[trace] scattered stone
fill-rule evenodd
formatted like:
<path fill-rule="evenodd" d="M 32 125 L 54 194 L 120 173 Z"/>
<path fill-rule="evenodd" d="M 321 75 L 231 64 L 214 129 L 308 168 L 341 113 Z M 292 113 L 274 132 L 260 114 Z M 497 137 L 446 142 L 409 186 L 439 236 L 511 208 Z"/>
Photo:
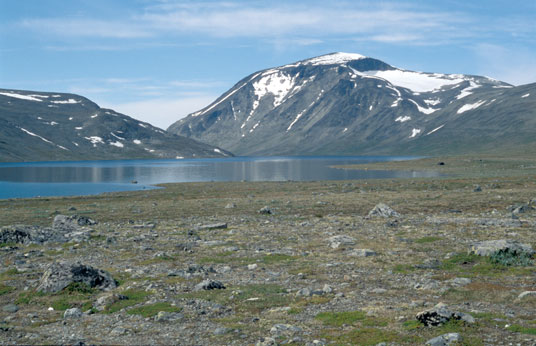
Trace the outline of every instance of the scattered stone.
<path fill-rule="evenodd" d="M 79 263 L 56 262 L 50 265 L 46 270 L 40 280 L 37 290 L 38 291 L 46 293 L 55 293 L 60 291 L 72 283 L 78 282 L 83 283 L 93 288 L 97 288 L 103 290 L 108 290 L 117 287 L 117 283 L 108 272 Z"/>
<path fill-rule="evenodd" d="M 236 208 L 236 204 L 234 203 L 228 203 L 225 207 L 225 209 L 232 209 Z"/>
<path fill-rule="evenodd" d="M 184 318 L 184 315 L 180 313 L 176 312 L 170 312 L 160 311 L 153 319 L 157 322 L 171 322 L 180 320 Z"/>
<path fill-rule="evenodd" d="M 530 245 L 520 243 L 514 240 L 500 239 L 502 240 L 492 240 L 479 242 L 475 243 L 471 246 L 470 253 L 472 253 L 481 256 L 489 256 L 499 251 L 507 252 L 516 252 L 520 253 L 522 252 L 526 253 L 530 255 L 534 254 L 534 251 Z"/>
<path fill-rule="evenodd" d="M 207 279 L 198 284 L 194 287 L 194 291 L 208 290 L 219 289 L 224 289 L 226 288 L 223 283 L 219 282 L 221 281 L 211 280 Z"/>
<path fill-rule="evenodd" d="M 16 313 L 19 309 L 20 308 L 16 305 L 11 303 L 2 307 L 2 311 L 4 312 L 11 313 Z"/>
<path fill-rule="evenodd" d="M 271 209 L 267 206 L 265 206 L 259 210 L 258 213 L 261 214 L 272 214 L 272 213 Z"/>
<path fill-rule="evenodd" d="M 328 240 L 331 248 L 336 249 L 340 247 L 341 245 L 344 246 L 355 245 L 355 238 L 345 235 L 338 235 L 336 236 L 330 237 Z"/>
<path fill-rule="evenodd" d="M 264 337 L 256 343 L 255 346 L 274 346 L 278 345 L 278 344 L 274 338 L 268 337 Z"/>
<path fill-rule="evenodd" d="M 359 257 L 366 257 L 375 256 L 378 254 L 374 251 L 369 249 L 354 249 L 356 250 L 352 250 L 349 254 L 350 256 Z"/>
<path fill-rule="evenodd" d="M 473 281 L 469 278 L 454 278 L 452 279 L 447 281 L 448 284 L 455 287 L 460 287 L 465 286 L 471 283 Z"/>
<path fill-rule="evenodd" d="M 80 318 L 83 314 L 81 310 L 78 308 L 70 308 L 72 309 L 67 309 L 64 313 L 63 317 L 65 318 L 63 319 L 76 319 Z"/>
<path fill-rule="evenodd" d="M 214 335 L 223 335 L 228 333 L 232 330 L 231 329 L 223 327 L 217 327 L 213 332 Z"/>
<path fill-rule="evenodd" d="M 387 218 L 390 217 L 400 217 L 400 214 L 395 211 L 387 205 L 383 203 L 379 203 L 370 211 L 368 215 L 369 217 L 378 216 Z"/>
<path fill-rule="evenodd" d="M 225 229 L 228 227 L 227 223 L 214 223 L 216 224 L 212 224 L 204 225 L 199 227 L 200 230 L 206 230 L 221 229 Z"/>
<path fill-rule="evenodd" d="M 461 337 L 459 333 L 447 333 L 429 340 L 426 343 L 426 345 L 435 346 L 449 346 L 461 342 Z"/>
<path fill-rule="evenodd" d="M 447 322 L 452 319 L 457 320 L 461 320 L 471 324 L 475 322 L 475 319 L 470 315 L 465 313 L 459 312 L 454 312 L 448 309 L 446 305 L 442 303 L 440 303 L 435 306 L 432 309 L 420 312 L 416 316 L 417 320 L 424 324 L 426 326 L 436 326 L 441 325 Z"/>
<path fill-rule="evenodd" d="M 288 324 L 276 324 L 270 329 L 270 333 L 275 335 L 278 336 L 284 334 L 290 334 L 290 335 L 301 332 L 302 330 L 301 328 Z"/>
<path fill-rule="evenodd" d="M 523 299 L 527 297 L 536 297 L 536 291 L 525 291 L 520 294 L 519 294 L 518 298 L 519 300 Z"/>

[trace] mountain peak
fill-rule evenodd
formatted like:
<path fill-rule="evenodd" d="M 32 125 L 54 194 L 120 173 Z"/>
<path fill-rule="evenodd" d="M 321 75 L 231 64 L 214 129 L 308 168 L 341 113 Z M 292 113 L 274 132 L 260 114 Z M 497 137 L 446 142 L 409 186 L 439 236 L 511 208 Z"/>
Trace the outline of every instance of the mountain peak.
<path fill-rule="evenodd" d="M 335 52 L 308 59 L 301 62 L 305 64 L 318 65 L 324 65 L 341 64 L 346 63 L 353 60 L 358 60 L 366 58 L 365 56 L 355 53 Z"/>

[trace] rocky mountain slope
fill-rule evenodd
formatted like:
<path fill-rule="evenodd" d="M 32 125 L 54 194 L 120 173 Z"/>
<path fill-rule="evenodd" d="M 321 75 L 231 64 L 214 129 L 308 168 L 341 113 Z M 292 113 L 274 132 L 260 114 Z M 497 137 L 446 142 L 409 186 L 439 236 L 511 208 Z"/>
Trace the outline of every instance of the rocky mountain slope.
<path fill-rule="evenodd" d="M 490 78 L 469 75 L 414 72 L 393 67 L 381 61 L 356 54 L 335 53 L 257 72 L 243 79 L 209 106 L 178 121 L 169 127 L 168 131 L 219 146 L 240 155 L 322 154 L 425 154 L 474 152 L 536 142 L 534 131 L 536 127 L 536 84 L 516 87 Z"/>
<path fill-rule="evenodd" d="M 197 141 L 172 134 L 109 109 L 104 109 L 82 96 L 71 94 L 25 91 L 0 89 L 0 161 L 32 161 L 110 159 L 155 158 L 221 157 L 232 155 L 223 150 Z"/>

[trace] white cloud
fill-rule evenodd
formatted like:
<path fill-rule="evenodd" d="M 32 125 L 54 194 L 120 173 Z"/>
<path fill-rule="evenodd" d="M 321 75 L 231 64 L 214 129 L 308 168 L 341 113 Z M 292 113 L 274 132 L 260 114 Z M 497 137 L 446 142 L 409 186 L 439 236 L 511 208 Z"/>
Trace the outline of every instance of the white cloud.
<path fill-rule="evenodd" d="M 188 97 L 172 99 L 160 98 L 149 99 L 141 101 L 113 104 L 100 105 L 105 108 L 109 108 L 137 119 L 151 124 L 160 128 L 165 129 L 173 123 L 189 114 L 199 110 L 205 107 L 216 99 L 216 96 L 207 96 Z"/>

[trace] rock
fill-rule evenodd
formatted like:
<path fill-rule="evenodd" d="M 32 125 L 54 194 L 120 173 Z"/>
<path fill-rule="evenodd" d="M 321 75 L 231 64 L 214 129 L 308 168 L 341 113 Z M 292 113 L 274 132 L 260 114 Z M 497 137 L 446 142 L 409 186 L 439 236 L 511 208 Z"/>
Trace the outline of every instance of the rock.
<path fill-rule="evenodd" d="M 471 283 L 473 281 L 469 278 L 454 278 L 452 279 L 447 281 L 448 284 L 452 286 L 457 287 L 465 286 Z"/>
<path fill-rule="evenodd" d="M 12 304 L 8 304 L 2 307 L 2 311 L 4 312 L 11 313 L 16 313 L 19 309 L 20 308 L 16 305 L 11 303 Z"/>
<path fill-rule="evenodd" d="M 207 279 L 198 284 L 194 287 L 194 291 L 208 290 L 219 289 L 225 289 L 226 287 L 220 281 L 212 280 Z"/>
<path fill-rule="evenodd" d="M 216 224 L 212 224 L 204 225 L 199 227 L 199 230 L 204 230 L 221 229 L 225 229 L 228 227 L 227 223 L 214 223 Z"/>
<path fill-rule="evenodd" d="M 234 203 L 228 203 L 225 207 L 225 209 L 232 209 L 236 208 L 236 204 Z"/>
<path fill-rule="evenodd" d="M 369 249 L 354 249 L 356 250 L 352 250 L 349 254 L 350 256 L 359 257 L 366 257 L 375 256 L 378 254 L 374 251 Z"/>
<path fill-rule="evenodd" d="M 518 298 L 519 300 L 530 297 L 535 297 L 536 299 L 536 291 L 525 291 L 520 294 L 519 294 Z"/>
<path fill-rule="evenodd" d="M 118 326 L 117 325 L 110 333 L 110 335 L 114 336 L 118 336 L 123 335 L 127 333 L 127 331 L 124 327 Z"/>
<path fill-rule="evenodd" d="M 60 215 L 56 215 L 54 219 L 52 227 L 56 229 L 63 229 L 76 230 L 84 226 L 91 226 L 97 224 L 97 222 L 87 217 L 83 216 L 74 215 L 70 216 Z"/>
<path fill-rule="evenodd" d="M 228 333 L 232 330 L 231 329 L 223 327 L 217 327 L 213 332 L 214 335 L 223 335 Z"/>
<path fill-rule="evenodd" d="M 437 165 L 442 166 L 446 165 L 445 164 L 444 162 L 438 162 Z"/>
<path fill-rule="evenodd" d="M 455 344 L 453 343 L 459 344 L 457 343 L 461 342 L 461 337 L 459 333 L 447 333 L 429 340 L 426 343 L 426 345 L 435 346 L 449 346 Z"/>
<path fill-rule="evenodd" d="M 63 318 L 66 319 L 77 319 L 81 317 L 83 315 L 81 310 L 77 308 L 70 308 L 72 309 L 67 309 L 64 313 Z"/>
<path fill-rule="evenodd" d="M 93 308 L 97 309 L 99 311 L 104 311 L 108 309 L 111 305 L 121 300 L 125 300 L 129 298 L 128 297 L 120 294 L 114 293 L 108 293 L 98 298 L 93 304 Z"/>
<path fill-rule="evenodd" d="M 180 320 L 184 318 L 184 315 L 180 313 L 174 312 L 170 312 L 160 311 L 154 318 L 155 322 L 171 322 Z"/>
<path fill-rule="evenodd" d="M 270 333 L 275 335 L 278 336 L 284 334 L 290 334 L 290 335 L 301 332 L 302 330 L 301 328 L 288 324 L 276 324 L 270 329 Z"/>
<path fill-rule="evenodd" d="M 420 312 L 416 316 L 417 320 L 424 324 L 426 326 L 436 326 L 441 325 L 447 322 L 452 319 L 458 320 L 462 320 L 466 322 L 471 324 L 475 322 L 475 319 L 470 315 L 465 313 L 459 312 L 454 312 L 448 309 L 446 305 L 442 303 L 440 303 L 435 306 L 432 309 Z"/>
<path fill-rule="evenodd" d="M 535 253 L 531 246 L 527 244 L 523 244 L 513 240 L 502 239 L 500 240 L 492 240 L 479 242 L 475 243 L 471 246 L 470 253 L 472 253 L 481 256 L 489 256 L 499 251 L 507 252 L 523 252 L 531 255 Z"/>
<path fill-rule="evenodd" d="M 278 345 L 278 344 L 274 338 L 268 337 L 264 337 L 255 344 L 255 346 L 274 346 Z"/>
<path fill-rule="evenodd" d="M 473 191 L 474 192 L 481 192 L 482 190 L 481 186 L 480 185 L 476 185 Z"/>
<path fill-rule="evenodd" d="M 38 291 L 46 293 L 55 293 L 60 291 L 72 283 L 78 282 L 83 283 L 93 288 L 97 288 L 103 290 L 108 290 L 117 287 L 117 283 L 108 272 L 79 263 L 57 262 L 50 265 L 46 270 L 40 280 L 37 290 Z"/>
<path fill-rule="evenodd" d="M 355 244 L 355 238 L 345 235 L 338 235 L 336 236 L 330 237 L 328 240 L 331 248 L 336 249 L 340 247 L 341 245 L 346 246 Z"/>
<path fill-rule="evenodd" d="M 326 284 L 325 284 L 322 290 L 324 292 L 322 293 L 328 294 L 333 293 L 333 289 L 330 285 Z"/>
<path fill-rule="evenodd" d="M 514 214 L 518 214 L 530 212 L 530 211 L 534 210 L 534 208 L 528 204 L 523 204 L 525 205 L 521 205 L 514 207 L 511 208 L 511 212 Z"/>
<path fill-rule="evenodd" d="M 263 214 L 272 214 L 272 213 L 271 209 L 267 206 L 265 206 L 259 210 L 258 213 Z"/>
<path fill-rule="evenodd" d="M 250 264 L 247 266 L 249 270 L 253 270 L 257 269 L 258 266 L 255 262 L 254 264 Z"/>
<path fill-rule="evenodd" d="M 302 288 L 296 292 L 296 296 L 308 297 L 312 296 L 312 290 L 308 288 Z"/>
<path fill-rule="evenodd" d="M 386 217 L 400 217 L 400 214 L 395 211 L 384 203 L 379 203 L 369 212 L 368 216 L 370 217 L 375 216 Z"/>

